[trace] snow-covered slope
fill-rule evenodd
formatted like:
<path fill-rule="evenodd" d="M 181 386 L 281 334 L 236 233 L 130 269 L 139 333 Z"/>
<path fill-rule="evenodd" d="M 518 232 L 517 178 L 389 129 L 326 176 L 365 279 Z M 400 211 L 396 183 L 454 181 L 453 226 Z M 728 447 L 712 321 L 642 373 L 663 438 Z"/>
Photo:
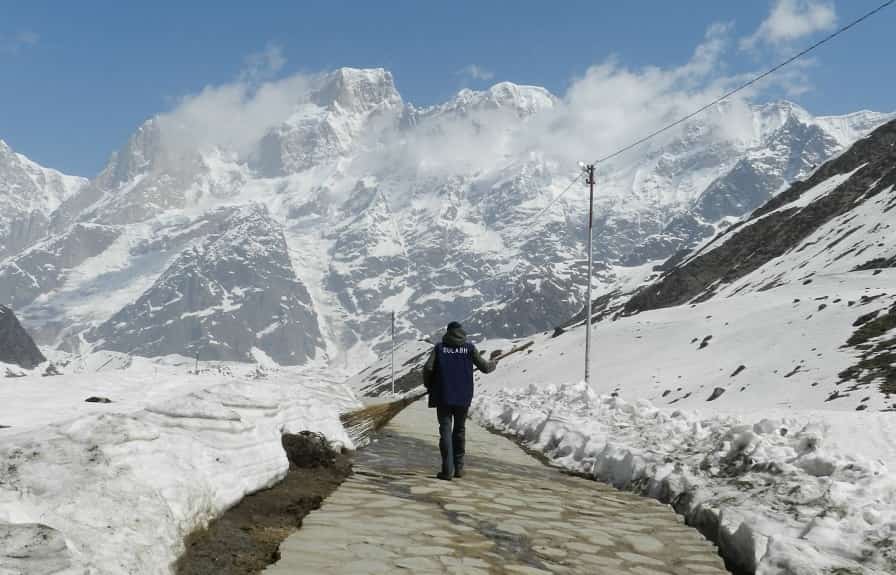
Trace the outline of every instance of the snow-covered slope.
<path fill-rule="evenodd" d="M 896 430 L 891 414 L 792 410 L 726 414 L 704 410 L 661 408 L 647 401 L 600 395 L 582 383 L 506 390 L 476 399 L 473 416 L 489 427 L 514 436 L 559 465 L 621 488 L 634 490 L 672 505 L 686 520 L 719 545 L 720 551 L 734 572 L 767 575 L 832 575 L 844 573 L 875 575 L 893 574 L 896 563 L 891 544 L 896 524 L 896 478 L 892 445 Z"/>
<path fill-rule="evenodd" d="M 819 304 L 806 318 L 818 317 L 845 304 L 848 309 L 857 303 L 864 312 L 850 324 L 861 329 L 847 344 L 862 352 L 862 360 L 840 378 L 856 393 L 878 382 L 886 394 L 896 385 L 896 376 L 891 365 L 896 347 L 896 338 L 880 340 L 892 326 L 892 293 L 872 293 L 876 276 L 886 277 L 896 261 L 896 251 L 893 214 L 896 209 L 896 122 L 890 122 L 858 142 L 842 155 L 821 167 L 806 180 L 796 184 L 668 270 L 656 283 L 640 291 L 625 305 L 625 313 L 717 299 L 732 299 L 749 294 L 774 293 L 780 288 L 797 286 L 793 304 L 802 303 L 799 292 L 816 292 L 813 300 Z M 863 289 L 861 294 L 854 290 L 851 296 L 841 295 L 840 284 Z M 838 287 L 831 290 L 830 278 L 837 278 Z M 818 293 L 818 285 L 828 286 L 825 293 Z"/>
<path fill-rule="evenodd" d="M 278 483 L 290 467 L 282 445 L 282 434 L 308 430 L 322 433 L 334 444 L 352 447 L 337 414 L 359 406 L 349 389 L 312 370 L 259 370 L 234 364 L 204 364 L 199 373 L 192 373 L 193 359 L 169 356 L 151 361 L 106 351 L 90 355 L 56 358 L 66 376 L 42 378 L 36 372 L 4 381 L 0 426 L 0 572 L 36 574 L 133 573 L 168 575 L 184 548 L 184 537 L 206 524 L 248 494 Z M 108 399 L 111 403 L 85 402 L 91 397 Z"/>
<path fill-rule="evenodd" d="M 218 211 L 253 204 L 265 204 L 272 227 L 281 228 L 296 281 L 305 285 L 309 296 L 289 301 L 287 315 L 306 318 L 284 328 L 285 349 L 260 351 L 299 361 L 319 346 L 330 361 L 343 367 L 364 365 L 382 350 L 392 311 L 397 311 L 399 339 L 410 340 L 432 333 L 449 318 L 467 318 L 472 330 L 506 338 L 553 327 L 581 308 L 585 203 L 577 186 L 536 223 L 531 220 L 568 183 L 575 166 L 530 134 L 557 120 L 561 101 L 542 88 L 501 83 L 481 92 L 465 90 L 444 104 L 421 109 L 402 101 L 389 71 L 345 68 L 310 79 L 287 113 L 250 144 L 203 143 L 166 114 L 144 123 L 97 177 L 65 200 L 51 216 L 50 234 L 28 252 L 16 251 L 0 267 L 0 291 L 42 343 L 76 351 L 100 341 L 105 348 L 148 354 L 173 352 L 155 343 L 174 316 L 156 312 L 140 319 L 140 328 L 113 328 L 113 315 L 134 316 L 137 301 L 151 301 L 158 281 L 187 284 L 193 267 L 182 265 L 193 249 L 218 258 L 244 241 L 232 233 L 218 237 Z M 815 118 L 794 104 L 784 102 L 760 106 L 722 105 L 674 135 L 600 169 L 596 282 L 607 287 L 632 273 L 629 267 L 663 258 L 714 233 L 722 224 L 755 208 L 792 178 L 801 177 L 887 116 L 868 112 L 840 118 Z M 228 264 L 205 262 L 204 281 L 223 283 Z M 217 322 L 215 340 L 241 339 L 237 322 Z M 239 357 L 250 358 L 242 342 Z"/>
<path fill-rule="evenodd" d="M 896 567 L 891 541 L 896 533 L 896 396 L 896 235 L 892 230 L 896 196 L 896 122 L 889 122 L 686 257 L 669 262 L 661 276 L 641 287 L 627 303 L 598 301 L 591 388 L 581 383 L 585 334 L 580 320 L 564 332 L 538 334 L 527 354 L 508 357 L 494 375 L 483 377 L 475 411 L 480 420 L 541 450 L 559 464 L 667 501 L 719 544 L 730 564 L 752 574 L 893 573 Z"/>
<path fill-rule="evenodd" d="M 0 139 L 0 259 L 19 252 L 47 234 L 50 214 L 64 201 L 70 197 L 86 183 L 86 179 L 67 175 L 41 166 L 12 150 L 7 143 Z"/>

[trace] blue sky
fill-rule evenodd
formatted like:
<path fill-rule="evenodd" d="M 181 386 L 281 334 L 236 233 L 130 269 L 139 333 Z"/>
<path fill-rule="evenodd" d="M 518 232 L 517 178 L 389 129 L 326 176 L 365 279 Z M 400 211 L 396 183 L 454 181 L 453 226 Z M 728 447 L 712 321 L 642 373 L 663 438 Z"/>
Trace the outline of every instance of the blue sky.
<path fill-rule="evenodd" d="M 404 100 L 420 105 L 442 102 L 463 87 L 482 88 L 501 80 L 544 86 L 561 97 L 589 68 L 615 58 L 618 66 L 637 71 L 651 65 L 667 70 L 687 63 L 713 23 L 727 23 L 725 54 L 713 62 L 716 74 L 731 76 L 761 69 L 878 4 L 880 0 L 786 0 L 722 2 L 716 0 L 619 2 L 575 1 L 562 2 L 455 0 L 448 2 L 391 1 L 371 2 L 336 0 L 308 2 L 179 2 L 160 0 L 149 3 L 110 1 L 70 2 L 1 0 L 0 5 L 0 136 L 15 149 L 45 165 L 80 175 L 93 176 L 145 118 L 174 108 L 183 96 L 199 92 L 205 86 L 229 83 L 239 76 L 250 55 L 274 46 L 285 61 L 279 75 L 321 71 L 341 66 L 384 67 L 392 71 Z M 859 109 L 895 110 L 896 78 L 892 73 L 891 31 L 896 27 L 896 8 L 892 8 L 820 50 L 795 81 L 802 89 L 777 84 L 755 98 L 766 99 L 787 95 L 817 114 L 842 113 Z"/>

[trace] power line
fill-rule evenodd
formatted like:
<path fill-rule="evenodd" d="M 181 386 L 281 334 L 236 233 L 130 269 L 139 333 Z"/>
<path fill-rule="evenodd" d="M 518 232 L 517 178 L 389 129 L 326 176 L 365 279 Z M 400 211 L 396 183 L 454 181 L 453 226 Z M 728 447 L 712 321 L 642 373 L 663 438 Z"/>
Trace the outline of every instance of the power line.
<path fill-rule="evenodd" d="M 783 61 L 729 91 L 722 96 L 673 122 L 593 162 L 594 166 L 603 163 L 620 155 L 687 121 L 745 89 L 755 84 L 793 62 L 801 58 L 895 3 L 896 0 L 888 0 L 836 30 L 832 33 Z M 530 224 L 537 221 L 580 180 L 578 172 L 571 180 L 567 186 L 542 209 L 526 222 Z M 519 254 L 509 273 L 514 272 L 522 260 L 522 254 Z"/>
<path fill-rule="evenodd" d="M 646 142 L 651 139 L 692 118 L 741 91 L 755 84 L 793 62 L 799 59 L 860 23 L 893 4 L 896 0 L 889 0 L 868 12 L 784 61 L 774 66 L 766 71 L 731 90 L 722 96 L 687 115 L 669 124 L 594 162 L 595 165 L 602 163 Z"/>
<path fill-rule="evenodd" d="M 593 162 L 595 166 L 614 158 L 693 118 L 701 113 L 749 87 L 752 86 L 786 66 L 801 58 L 840 35 L 892 5 L 896 0 L 888 0 L 833 32 L 827 36 L 762 73 L 732 89 L 720 97 L 688 114 L 676 120 Z M 559 195 L 554 197 L 548 205 L 536 214 L 532 221 L 536 220 L 555 204 L 562 196 L 566 194 L 579 179 L 575 176 Z"/>

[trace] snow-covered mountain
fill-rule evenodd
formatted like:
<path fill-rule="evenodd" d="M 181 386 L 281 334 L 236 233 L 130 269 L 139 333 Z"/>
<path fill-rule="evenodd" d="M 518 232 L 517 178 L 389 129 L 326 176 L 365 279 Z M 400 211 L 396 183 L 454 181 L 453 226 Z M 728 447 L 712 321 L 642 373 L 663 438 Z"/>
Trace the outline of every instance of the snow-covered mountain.
<path fill-rule="evenodd" d="M 881 123 L 883 118 L 880 114 L 862 112 L 846 116 L 813 118 L 809 113 L 788 101 L 753 108 L 754 134 L 731 164 L 726 164 L 724 171 L 701 191 L 693 204 L 673 215 L 659 233 L 651 236 L 642 245 L 626 258 L 627 263 L 639 263 L 673 254 L 673 250 L 693 248 L 701 240 L 713 235 L 716 229 L 711 224 L 748 214 L 795 180 L 805 177 L 815 168 Z M 726 160 L 719 158 L 720 164 Z"/>
<path fill-rule="evenodd" d="M 0 259 L 17 253 L 45 236 L 49 229 L 49 216 L 64 201 L 70 197 L 86 183 L 86 179 L 63 174 L 57 171 L 43 167 L 11 149 L 6 142 L 0 139 Z"/>
<path fill-rule="evenodd" d="M 264 207 L 251 204 L 245 207 L 219 210 L 212 221 L 219 232 L 207 235 L 203 241 L 181 252 L 178 257 L 140 298 L 122 309 L 86 336 L 99 349 L 107 349 L 145 356 L 203 353 L 205 359 L 235 359 L 252 362 L 261 348 L 280 365 L 294 365 L 306 362 L 321 344 L 317 320 L 307 289 L 295 276 L 281 228 L 272 220 Z"/>
<path fill-rule="evenodd" d="M 896 525 L 896 216 L 896 123 L 893 119 L 700 246 L 657 267 L 647 265 L 628 275 L 629 282 L 609 286 L 595 301 L 590 386 L 583 383 L 585 337 L 582 313 L 560 329 L 514 340 L 476 340 L 481 350 L 524 348 L 502 360 L 494 373 L 478 377 L 472 415 L 487 426 L 514 437 L 563 467 L 666 502 L 714 542 L 734 572 L 765 574 L 830 573 L 882 574 L 896 572 L 896 554 L 891 544 Z M 420 369 L 432 345 L 411 341 L 396 352 L 397 392 L 422 386 Z M 377 396 L 391 391 L 389 358 L 358 373 L 348 383 L 361 392 Z"/>
<path fill-rule="evenodd" d="M 222 359 L 247 360 L 256 352 L 286 361 L 328 360 L 346 368 L 365 364 L 388 332 L 390 313 L 397 311 L 400 338 L 409 339 L 431 334 L 449 318 L 466 318 L 475 329 L 492 335 L 513 336 L 553 327 L 582 307 L 584 188 L 576 187 L 536 222 L 531 219 L 569 182 L 575 167 L 531 135 L 535 126 L 553 125 L 561 101 L 542 88 L 501 83 L 481 92 L 465 90 L 444 104 L 421 109 L 403 101 L 388 71 L 344 69 L 314 78 L 282 117 L 249 146 L 191 143 L 181 124 L 164 115 L 145 122 L 98 176 L 72 194 L 62 194 L 43 235 L 11 252 L 0 265 L 0 303 L 10 303 L 42 344 L 74 350 L 95 347 L 153 355 L 186 349 Z M 792 103 L 759 105 L 723 104 L 670 137 L 600 168 L 596 281 L 606 286 L 629 273 L 626 267 L 664 258 L 713 234 L 717 229 L 760 205 L 794 178 L 803 177 L 888 116 L 867 112 L 834 118 L 816 118 Z M 285 282 L 278 310 L 247 296 L 275 276 Z M 249 316 L 257 329 L 280 324 L 279 336 L 254 340 L 243 332 Z M 231 214 L 252 213 L 265 230 L 233 223 Z M 261 236 L 259 249 L 250 249 L 240 230 Z"/>

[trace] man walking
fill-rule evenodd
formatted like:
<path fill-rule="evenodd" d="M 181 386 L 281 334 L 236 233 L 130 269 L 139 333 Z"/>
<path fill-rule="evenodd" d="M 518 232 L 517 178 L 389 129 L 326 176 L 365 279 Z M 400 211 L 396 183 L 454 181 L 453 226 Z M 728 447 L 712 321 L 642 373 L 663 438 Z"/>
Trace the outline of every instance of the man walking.
<path fill-rule="evenodd" d="M 465 447 L 465 423 L 473 395 L 473 369 L 474 365 L 484 373 L 489 373 L 495 370 L 497 364 L 483 359 L 474 345 L 467 341 L 465 332 L 459 322 L 450 322 L 441 342 L 436 345 L 424 366 L 423 372 L 424 384 L 429 393 L 429 408 L 436 407 L 439 426 L 442 467 L 437 477 L 443 480 L 450 480 L 454 477 L 461 478 L 463 474 Z"/>

